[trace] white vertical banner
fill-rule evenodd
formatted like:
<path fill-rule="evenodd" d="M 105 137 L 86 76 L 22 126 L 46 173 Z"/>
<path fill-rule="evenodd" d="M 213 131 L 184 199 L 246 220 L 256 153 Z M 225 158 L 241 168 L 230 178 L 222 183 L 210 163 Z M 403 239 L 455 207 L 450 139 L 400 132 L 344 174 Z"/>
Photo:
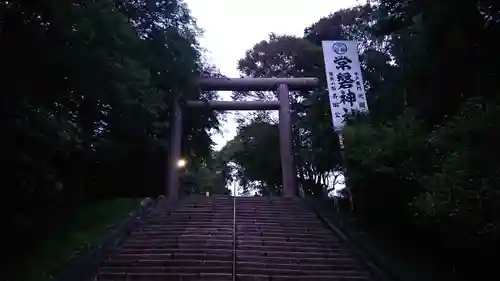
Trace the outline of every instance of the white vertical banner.
<path fill-rule="evenodd" d="M 356 41 L 324 41 L 322 42 L 328 91 L 333 123 L 335 130 L 341 130 L 345 123 L 345 117 L 356 112 L 368 112 L 368 108 L 362 75 L 358 55 Z"/>

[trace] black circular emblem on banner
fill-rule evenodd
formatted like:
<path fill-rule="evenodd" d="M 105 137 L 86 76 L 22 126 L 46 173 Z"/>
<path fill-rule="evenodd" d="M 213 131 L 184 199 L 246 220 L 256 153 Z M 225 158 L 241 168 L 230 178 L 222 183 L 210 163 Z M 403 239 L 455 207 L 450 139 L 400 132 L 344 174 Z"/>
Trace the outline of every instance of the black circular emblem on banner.
<path fill-rule="evenodd" d="M 348 49 L 346 44 L 338 42 L 339 43 L 334 43 L 332 48 L 334 52 L 340 55 L 344 54 L 346 53 Z"/>

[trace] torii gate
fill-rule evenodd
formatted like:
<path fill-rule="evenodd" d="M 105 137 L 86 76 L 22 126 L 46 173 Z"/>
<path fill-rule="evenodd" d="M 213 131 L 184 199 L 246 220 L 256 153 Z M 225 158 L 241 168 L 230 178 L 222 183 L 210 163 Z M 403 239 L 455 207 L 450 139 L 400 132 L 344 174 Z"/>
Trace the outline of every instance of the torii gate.
<path fill-rule="evenodd" d="M 198 81 L 198 86 L 200 90 L 218 91 L 272 91 L 277 90 L 278 94 L 278 101 L 186 101 L 185 106 L 189 108 L 198 108 L 209 107 L 214 110 L 279 110 L 279 129 L 280 149 L 284 194 L 285 197 L 292 197 L 297 196 L 296 172 L 293 162 L 293 142 L 290 109 L 289 90 L 310 90 L 314 88 L 318 85 L 318 78 L 200 78 Z M 170 137 L 169 158 L 167 163 L 168 175 L 166 182 L 165 192 L 170 200 L 177 201 L 179 194 L 179 171 L 175 163 L 180 159 L 181 149 L 182 127 L 182 110 L 177 100 L 174 105 L 172 129 Z"/>

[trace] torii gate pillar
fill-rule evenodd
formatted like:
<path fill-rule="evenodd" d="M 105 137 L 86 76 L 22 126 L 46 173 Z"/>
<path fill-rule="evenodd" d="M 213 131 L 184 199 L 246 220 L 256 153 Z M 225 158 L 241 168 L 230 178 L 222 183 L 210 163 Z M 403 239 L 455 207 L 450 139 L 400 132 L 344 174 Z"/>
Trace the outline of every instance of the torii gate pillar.
<path fill-rule="evenodd" d="M 169 147 L 169 153 L 167 159 L 166 187 L 165 191 L 169 201 L 175 201 L 178 199 L 179 195 L 180 180 L 179 175 L 179 168 L 176 163 L 181 159 L 182 139 L 182 111 L 179 104 L 178 100 L 175 100 L 173 107 L 172 114 L 170 138 Z"/>
<path fill-rule="evenodd" d="M 186 107 L 195 108 L 209 107 L 215 110 L 279 110 L 279 131 L 281 160 L 283 183 L 283 195 L 286 197 L 294 197 L 298 195 L 296 176 L 296 172 L 293 161 L 293 139 L 292 135 L 291 110 L 289 95 L 289 90 L 310 90 L 314 88 L 318 85 L 318 78 L 201 78 L 198 83 L 200 90 L 219 91 L 278 91 L 278 101 L 186 101 Z M 169 201 L 177 201 L 179 194 L 179 170 L 176 165 L 180 157 L 182 129 L 182 111 L 177 101 L 176 101 L 173 108 L 172 129 L 170 138 L 168 166 L 168 176 L 166 182 L 166 191 Z"/>
<path fill-rule="evenodd" d="M 280 152 L 282 170 L 283 188 L 283 195 L 286 197 L 292 197 L 297 196 L 297 187 L 295 167 L 293 161 L 293 143 L 292 128 L 290 107 L 289 92 L 287 84 L 280 84 L 278 87 L 278 95 L 280 107 L 279 110 L 279 130 Z"/>

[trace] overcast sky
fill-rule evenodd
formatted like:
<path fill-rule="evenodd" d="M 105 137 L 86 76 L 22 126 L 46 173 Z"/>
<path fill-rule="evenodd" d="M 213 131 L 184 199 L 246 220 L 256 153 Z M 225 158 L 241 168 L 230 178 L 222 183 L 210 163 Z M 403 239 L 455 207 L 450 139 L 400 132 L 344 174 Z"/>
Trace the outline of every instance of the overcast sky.
<path fill-rule="evenodd" d="M 192 16 L 196 18 L 199 27 L 204 30 L 204 35 L 200 40 L 201 46 L 207 50 L 206 56 L 209 63 L 216 65 L 223 75 L 230 77 L 240 77 L 237 68 L 237 61 L 244 56 L 246 50 L 250 49 L 257 43 L 268 38 L 268 34 L 273 32 L 279 35 L 285 34 L 289 35 L 302 36 L 305 28 L 324 17 L 340 9 L 355 6 L 360 0 L 313 0 L 301 1 L 279 0 L 185 0 L 191 12 Z M 222 147 L 225 143 L 236 135 L 236 124 L 230 116 L 223 127 L 224 135 L 217 135 L 213 137 L 217 149 Z M 229 100 L 230 92 L 220 93 L 223 99 Z"/>

